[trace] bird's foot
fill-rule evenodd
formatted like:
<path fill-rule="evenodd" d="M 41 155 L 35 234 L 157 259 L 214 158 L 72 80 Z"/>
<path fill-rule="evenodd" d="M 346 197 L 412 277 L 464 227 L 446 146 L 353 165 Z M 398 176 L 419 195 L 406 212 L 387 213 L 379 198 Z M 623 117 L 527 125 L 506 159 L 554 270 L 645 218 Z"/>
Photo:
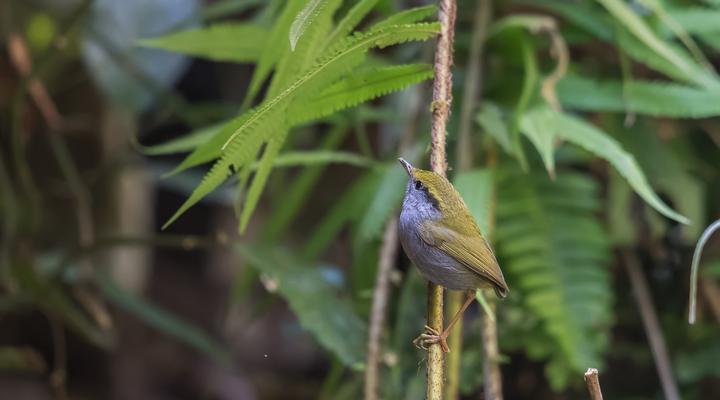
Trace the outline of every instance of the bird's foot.
<path fill-rule="evenodd" d="M 413 344 L 419 349 L 428 350 L 428 346 L 436 343 L 440 344 L 442 351 L 446 353 L 450 351 L 446 339 L 447 337 L 446 332 L 440 333 L 435 329 L 427 325 L 425 325 L 423 333 L 413 340 Z"/>

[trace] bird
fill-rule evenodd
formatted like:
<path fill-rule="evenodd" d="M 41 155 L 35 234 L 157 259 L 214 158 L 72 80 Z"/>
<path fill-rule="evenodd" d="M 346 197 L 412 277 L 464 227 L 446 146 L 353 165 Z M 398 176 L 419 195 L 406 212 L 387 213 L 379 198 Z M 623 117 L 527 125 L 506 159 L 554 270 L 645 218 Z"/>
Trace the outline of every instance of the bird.
<path fill-rule="evenodd" d="M 499 298 L 505 298 L 510 291 L 491 247 L 485 238 L 459 193 L 445 177 L 435 172 L 416 168 L 403 158 L 398 158 L 399 162 L 405 169 L 409 177 L 399 218 L 398 234 L 402 247 L 410 260 L 418 269 L 424 278 L 447 289 L 466 291 L 467 297 L 464 304 L 441 333 L 426 325 L 424 331 L 414 342 L 416 346 L 426 349 L 429 344 L 439 343 L 444 353 L 450 350 L 446 341 L 452 328 L 474 299 L 476 289 L 489 288 L 493 289 Z"/>

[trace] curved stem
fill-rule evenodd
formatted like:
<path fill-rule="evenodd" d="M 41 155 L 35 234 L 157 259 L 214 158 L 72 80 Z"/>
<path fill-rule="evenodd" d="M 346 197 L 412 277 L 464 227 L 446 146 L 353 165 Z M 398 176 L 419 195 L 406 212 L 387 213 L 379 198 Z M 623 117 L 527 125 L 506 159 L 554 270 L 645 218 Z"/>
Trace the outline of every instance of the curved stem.
<path fill-rule="evenodd" d="M 720 219 L 717 220 L 706 229 L 701 236 L 697 244 L 693 255 L 691 271 L 689 302 L 689 323 L 694 325 L 696 318 L 697 285 L 699 263 L 703 248 L 706 242 L 715 231 L 720 230 Z"/>

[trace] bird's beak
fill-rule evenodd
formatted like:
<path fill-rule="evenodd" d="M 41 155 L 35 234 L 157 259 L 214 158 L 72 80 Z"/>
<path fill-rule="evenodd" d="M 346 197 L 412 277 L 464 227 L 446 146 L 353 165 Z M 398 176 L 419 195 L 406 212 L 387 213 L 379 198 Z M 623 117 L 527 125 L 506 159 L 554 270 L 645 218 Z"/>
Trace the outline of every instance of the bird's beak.
<path fill-rule="evenodd" d="M 407 161 L 403 158 L 398 158 L 399 163 L 403 166 L 410 177 L 413 177 L 413 166 Z"/>

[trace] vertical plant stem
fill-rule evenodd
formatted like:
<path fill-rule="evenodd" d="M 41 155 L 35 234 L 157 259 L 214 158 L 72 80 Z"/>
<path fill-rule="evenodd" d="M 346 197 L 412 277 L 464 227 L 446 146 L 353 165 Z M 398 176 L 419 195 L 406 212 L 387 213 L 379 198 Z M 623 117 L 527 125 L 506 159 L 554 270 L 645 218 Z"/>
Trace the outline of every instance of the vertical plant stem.
<path fill-rule="evenodd" d="M 485 40 L 491 12 L 491 0 L 478 0 L 474 17 L 469 56 L 466 68 L 463 96 L 461 106 L 459 126 L 459 135 L 456 150 L 459 171 L 465 171 L 471 168 L 473 164 L 474 148 L 471 136 L 473 122 L 472 118 L 480 101 L 482 82 L 482 59 Z M 447 357 L 447 379 L 445 395 L 446 400 L 456 400 L 459 395 L 461 357 L 462 351 L 462 340 L 463 322 L 460 318 L 448 339 L 449 348 L 456 350 L 449 353 Z M 459 291 L 450 291 L 448 295 L 447 308 L 449 315 L 453 315 L 462 305 L 464 294 Z"/>
<path fill-rule="evenodd" d="M 653 306 L 650 291 L 638 260 L 634 253 L 626 250 L 622 252 L 623 258 L 623 262 L 627 269 L 644 328 L 650 344 L 652 354 L 654 359 L 665 398 L 669 400 L 680 400 L 678 388 L 674 378 L 671 364 L 667 349 L 657 316 Z"/>
<path fill-rule="evenodd" d="M 484 390 L 484 398 L 490 400 L 503 400 L 502 385 L 502 378 L 498 362 L 499 358 L 499 350 L 497 334 L 497 326 L 496 319 L 491 317 L 495 312 L 496 307 L 495 294 L 491 291 L 486 291 L 486 297 L 490 311 L 482 316 L 482 328 L 481 332 L 484 355 L 483 366 Z"/>
<path fill-rule="evenodd" d="M 462 348 L 463 342 L 462 338 L 463 324 L 463 318 L 461 317 L 457 322 L 448 339 L 448 345 L 453 351 L 447 354 L 446 365 L 446 372 L 447 378 L 445 390 L 445 400 L 455 400 L 459 397 L 460 374 Z M 446 310 L 447 309 L 448 315 L 452 316 L 459 310 L 462 305 L 464 297 L 464 291 L 448 291 Z"/>
<path fill-rule="evenodd" d="M 481 332 L 482 344 L 484 354 L 483 367 L 484 389 L 484 398 L 490 400 L 503 400 L 502 385 L 502 378 L 499 366 L 499 349 L 497 333 L 497 321 L 494 317 L 496 307 L 495 294 L 488 289 L 486 298 L 488 308 L 490 312 L 483 315 Z M 486 235 L 490 241 L 494 233 L 495 221 L 495 188 L 493 185 L 493 192 L 489 206 L 488 215 L 488 231 Z M 489 147 L 487 163 L 489 168 L 494 169 L 496 162 L 496 155 L 494 147 Z"/>
<path fill-rule="evenodd" d="M 602 395 L 600 386 L 599 381 L 598 370 L 594 368 L 589 368 L 584 375 L 585 382 L 590 396 L 590 400 L 602 400 Z"/>
<path fill-rule="evenodd" d="M 434 64 L 434 74 L 431 133 L 431 166 L 433 171 L 445 176 L 447 168 L 446 151 L 446 128 L 452 101 L 452 77 L 451 68 L 453 61 L 453 45 L 456 10 L 456 4 L 454 0 L 440 0 L 438 17 L 441 27 L 436 50 Z M 436 343 L 431 345 L 428 350 L 427 369 L 427 400 L 441 400 L 443 395 L 444 356 L 440 344 Z M 439 332 L 443 330 L 443 288 L 428 282 L 428 325 Z"/>
<path fill-rule="evenodd" d="M 388 299 L 390 276 L 397 254 L 398 245 L 397 224 L 397 218 L 389 218 L 385 229 L 382 246 L 380 252 L 377 276 L 374 289 L 368 340 L 368 350 L 365 375 L 364 400 L 378 400 L 379 374 L 381 355 L 381 347 L 380 343 Z"/>
<path fill-rule="evenodd" d="M 464 83 L 464 89 L 460 112 L 459 133 L 456 151 L 458 159 L 458 169 L 462 171 L 471 168 L 473 163 L 474 148 L 472 144 L 471 135 L 473 119 L 477 106 L 481 101 L 483 64 L 482 59 L 492 8 L 492 0 L 478 0 L 473 22 L 473 28 Z"/>

